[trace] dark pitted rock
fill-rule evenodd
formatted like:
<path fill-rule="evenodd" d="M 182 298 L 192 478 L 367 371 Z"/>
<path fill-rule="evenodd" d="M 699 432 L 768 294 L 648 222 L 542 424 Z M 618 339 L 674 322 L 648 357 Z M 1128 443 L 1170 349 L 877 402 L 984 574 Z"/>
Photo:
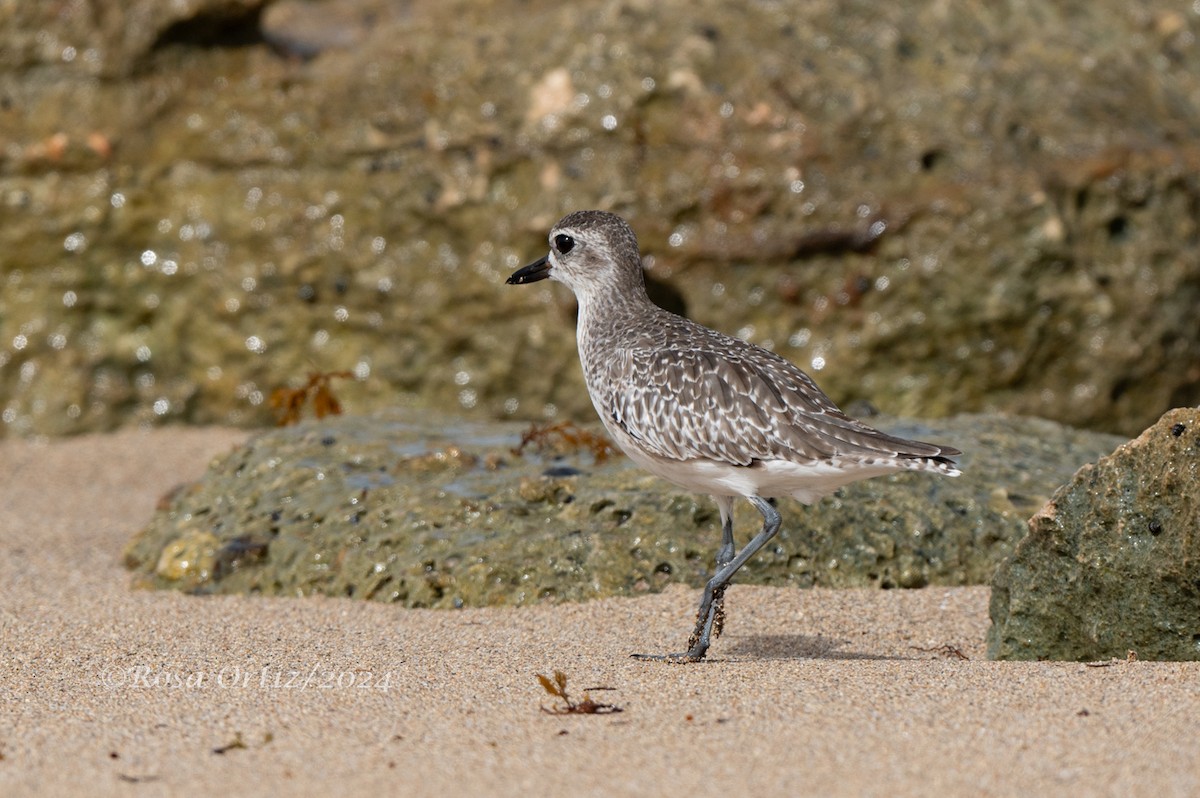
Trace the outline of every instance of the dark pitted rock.
<path fill-rule="evenodd" d="M 936 416 L 999 409 L 1134 435 L 1170 406 L 1200 402 L 1200 153 L 1194 133 L 1200 128 L 1200 17 L 1174 2 L 1065 4 L 968 1 L 953 6 L 832 0 L 731 3 L 724 0 L 609 0 L 588 4 L 527 0 L 369 0 L 287 5 L 260 21 L 260 0 L 6 2 L 0 54 L 0 432 L 61 435 L 134 423 L 265 423 L 265 396 L 312 370 L 356 372 L 346 405 L 360 413 L 405 401 L 492 418 L 583 417 L 591 411 L 575 359 L 566 294 L 557 287 L 506 290 L 503 277 L 546 250 L 545 231 L 569 209 L 604 206 L 633 220 L 652 276 L 672 289 L 693 319 L 750 338 L 809 368 L 836 401 L 869 400 L 895 414 Z"/>
<path fill-rule="evenodd" d="M 268 0 L 125 0 L 118 2 L 83 3 L 20 2 L 7 5 L 0 20 L 6 24 L 0 31 L 0 69 L 21 70 L 36 67 L 58 67 L 68 75 L 126 75 L 144 66 L 153 49 L 173 44 L 202 47 L 252 43 L 258 39 L 258 17 Z"/>
<path fill-rule="evenodd" d="M 656 590 L 671 581 L 700 587 L 710 574 L 720 534 L 717 509 L 710 499 L 681 491 L 642 472 L 621 456 L 597 465 L 589 453 L 514 455 L 523 425 L 434 420 L 396 413 L 378 418 L 340 418 L 264 433 L 212 465 L 204 479 L 166 495 L 156 516 L 131 542 L 125 556 L 137 584 L 203 593 L 327 594 L 439 607 L 575 600 Z M 811 508 L 781 500 L 784 525 L 777 539 L 739 573 L 738 583 L 845 587 L 983 584 L 1025 531 L 1024 519 L 1082 464 L 1113 448 L 1117 439 L 1030 419 L 964 416 L 927 425 L 878 420 L 878 425 L 904 436 L 951 443 L 963 449 L 964 476 L 954 479 L 908 474 L 856 483 Z M 744 501 L 736 509 L 739 540 L 744 543 L 762 520 Z"/>
<path fill-rule="evenodd" d="M 1129 651 L 1146 660 L 1200 660 L 1200 408 L 1168 411 L 1155 425 L 1096 464 L 1084 466 L 1029 522 L 1029 533 L 997 571 L 993 584 L 989 656 L 994 659 L 1095 660 L 1126 656 Z"/>

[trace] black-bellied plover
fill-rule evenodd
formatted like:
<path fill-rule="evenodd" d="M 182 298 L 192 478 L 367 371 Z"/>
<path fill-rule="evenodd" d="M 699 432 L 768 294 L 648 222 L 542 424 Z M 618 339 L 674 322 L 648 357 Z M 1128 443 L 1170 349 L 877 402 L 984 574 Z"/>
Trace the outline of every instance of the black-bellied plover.
<path fill-rule="evenodd" d="M 623 451 L 639 466 L 686 489 L 713 495 L 719 507 L 723 533 L 714 572 L 705 586 L 686 653 L 634 657 L 692 662 L 702 659 L 724 623 L 723 595 L 734 573 L 778 532 L 782 518 L 767 498 L 788 495 L 807 505 L 851 482 L 902 470 L 927 471 L 949 476 L 961 473 L 951 457 L 962 453 L 954 448 L 890 436 L 843 414 L 803 371 L 778 355 L 740 339 L 722 334 L 655 306 L 647 296 L 638 244 L 631 227 L 620 217 L 603 211 L 579 211 L 566 216 L 549 231 L 550 253 L 509 276 L 508 284 L 525 284 L 548 278 L 567 284 L 578 300 L 577 344 L 588 391 L 601 420 Z M 732 502 L 739 496 L 747 498 L 764 517 L 763 529 L 737 552 L 732 527 Z"/>

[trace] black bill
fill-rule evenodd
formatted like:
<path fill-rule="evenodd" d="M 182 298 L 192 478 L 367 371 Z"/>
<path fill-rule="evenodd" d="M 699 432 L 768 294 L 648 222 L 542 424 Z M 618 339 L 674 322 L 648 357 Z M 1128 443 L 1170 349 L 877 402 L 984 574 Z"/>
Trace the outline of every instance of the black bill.
<path fill-rule="evenodd" d="M 544 279 L 548 278 L 551 267 L 549 261 L 549 256 L 547 255 L 515 272 L 507 279 L 506 283 L 511 285 L 532 283 Z"/>

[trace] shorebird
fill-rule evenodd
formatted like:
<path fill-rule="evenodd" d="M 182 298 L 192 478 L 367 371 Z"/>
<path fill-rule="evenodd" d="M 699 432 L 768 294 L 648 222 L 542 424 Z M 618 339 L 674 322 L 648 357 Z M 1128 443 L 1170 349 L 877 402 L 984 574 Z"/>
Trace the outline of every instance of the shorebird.
<path fill-rule="evenodd" d="M 960 473 L 952 457 L 962 453 L 955 448 L 890 436 L 844 414 L 800 368 L 768 350 L 708 328 L 656 306 L 647 296 L 639 248 L 634 232 L 621 217 L 602 211 L 578 211 L 565 216 L 549 232 L 549 254 L 511 274 L 507 284 L 526 284 L 548 278 L 566 284 L 578 300 L 577 346 L 589 395 L 606 429 L 631 460 L 650 472 L 690 491 L 711 494 L 718 505 L 723 530 L 715 570 L 703 589 L 694 629 L 684 653 L 657 655 L 633 654 L 634 658 L 689 662 L 701 661 L 724 624 L 723 595 L 734 574 L 779 532 L 781 516 L 767 498 L 789 496 L 807 505 L 849 483 L 898 471 L 925 471 L 953 477 Z M 745 497 L 763 516 L 763 527 L 739 552 L 734 544 L 732 507 L 736 497 Z"/>

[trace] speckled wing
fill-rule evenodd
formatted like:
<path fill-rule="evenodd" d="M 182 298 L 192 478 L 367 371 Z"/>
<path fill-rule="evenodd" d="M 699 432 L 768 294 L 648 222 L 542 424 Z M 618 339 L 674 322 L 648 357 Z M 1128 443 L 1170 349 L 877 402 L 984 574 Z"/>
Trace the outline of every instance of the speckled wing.
<path fill-rule="evenodd" d="M 709 347 L 619 350 L 604 368 L 609 418 L 653 454 L 673 460 L 708 459 L 745 467 L 761 460 L 818 461 L 849 457 L 942 458 L 956 450 L 889 436 L 844 415 L 804 372 L 777 355 L 740 341 L 722 336 Z"/>

